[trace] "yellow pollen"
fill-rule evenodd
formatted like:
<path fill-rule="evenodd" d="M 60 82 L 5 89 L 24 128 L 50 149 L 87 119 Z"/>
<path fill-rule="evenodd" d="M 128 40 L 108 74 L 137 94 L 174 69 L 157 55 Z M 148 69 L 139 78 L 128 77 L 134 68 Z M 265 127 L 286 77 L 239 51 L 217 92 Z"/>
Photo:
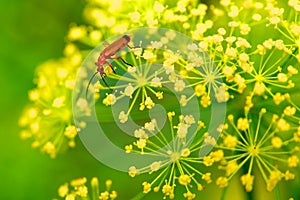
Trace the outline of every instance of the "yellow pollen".
<path fill-rule="evenodd" d="M 180 157 L 180 153 L 178 152 L 173 152 L 170 156 L 172 162 L 173 162 L 177 161 Z"/>
<path fill-rule="evenodd" d="M 142 87 L 147 84 L 147 82 L 146 78 L 140 75 L 137 80 L 137 83 L 138 87 Z"/>
<path fill-rule="evenodd" d="M 260 83 L 264 81 L 264 77 L 260 74 L 259 74 L 255 76 L 256 81 L 260 82 Z"/>
<path fill-rule="evenodd" d="M 249 149 L 249 154 L 252 156 L 257 156 L 259 152 L 259 148 L 256 146 L 251 146 Z"/>
<path fill-rule="evenodd" d="M 206 78 L 205 79 L 206 82 L 209 83 L 213 83 L 215 80 L 215 75 L 213 74 L 207 74 Z"/>

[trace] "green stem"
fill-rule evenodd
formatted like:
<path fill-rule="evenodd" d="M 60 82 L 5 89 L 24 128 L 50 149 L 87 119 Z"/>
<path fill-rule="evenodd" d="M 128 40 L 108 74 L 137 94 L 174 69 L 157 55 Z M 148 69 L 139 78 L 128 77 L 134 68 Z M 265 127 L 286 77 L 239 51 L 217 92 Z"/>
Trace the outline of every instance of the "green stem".
<path fill-rule="evenodd" d="M 225 200 L 226 195 L 228 187 L 225 187 L 222 192 L 221 197 L 221 199 L 219 200 Z"/>
<path fill-rule="evenodd" d="M 275 198 L 276 200 L 280 200 L 279 186 L 278 185 L 274 188 Z"/>
<path fill-rule="evenodd" d="M 146 194 L 142 192 L 138 193 L 137 195 L 131 199 L 129 200 L 139 200 L 143 199 L 143 198 Z"/>
<path fill-rule="evenodd" d="M 247 199 L 250 200 L 255 199 L 253 193 L 254 192 L 246 192 Z M 248 167 L 245 165 L 244 164 L 242 168 L 243 174 L 244 174 L 250 173 L 251 175 L 251 170 L 249 173 L 249 167 Z"/>
<path fill-rule="evenodd" d="M 253 194 L 253 192 L 248 192 L 246 193 L 247 195 L 248 200 L 250 200 L 254 199 Z"/>
<path fill-rule="evenodd" d="M 293 57 L 294 56 L 290 55 L 285 59 L 283 60 L 277 65 L 279 66 L 283 66 L 285 63 L 287 65 L 289 62 Z M 298 51 L 298 47 L 297 47 L 293 50 L 292 54 L 294 54 Z"/>

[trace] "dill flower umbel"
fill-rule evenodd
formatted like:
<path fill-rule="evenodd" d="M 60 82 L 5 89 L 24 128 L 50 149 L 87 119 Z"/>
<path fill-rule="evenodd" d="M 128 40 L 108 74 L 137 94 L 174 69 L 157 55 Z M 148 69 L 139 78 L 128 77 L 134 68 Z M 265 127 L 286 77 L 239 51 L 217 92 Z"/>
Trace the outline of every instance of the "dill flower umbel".
<path fill-rule="evenodd" d="M 292 169 L 298 166 L 299 159 L 294 148 L 287 149 L 286 147 L 292 147 L 295 143 L 290 127 L 289 123 L 281 116 L 274 114 L 269 117 L 270 121 L 268 125 L 264 123 L 264 118 L 268 117 L 267 109 L 262 108 L 258 115 L 258 118 L 256 118 L 246 111 L 246 115 L 235 119 L 233 115 L 228 115 L 228 123 L 226 123 L 216 148 L 225 153 L 224 156 L 220 162 L 219 169 L 225 170 L 225 176 L 221 176 L 217 178 L 216 183 L 221 188 L 228 186 L 228 183 L 237 172 L 242 170 L 244 174 L 240 178 L 242 184 L 247 192 L 251 192 L 257 176 L 255 170 L 256 169 L 260 172 L 266 184 L 266 190 L 271 191 L 276 187 L 277 183 L 283 179 L 288 180 L 292 180 L 296 177 Z"/>
<path fill-rule="evenodd" d="M 92 178 L 90 182 L 90 186 L 87 186 L 87 178 L 83 177 L 84 178 L 73 179 L 75 180 L 70 181 L 70 183 L 66 183 L 62 185 L 58 188 L 58 195 L 60 198 L 56 199 L 75 200 L 106 200 L 112 200 L 117 199 L 117 195 L 118 196 L 116 191 L 111 189 L 112 181 L 110 180 L 106 180 L 105 184 L 106 188 L 105 191 L 100 191 L 99 186 L 99 182 L 98 178 L 94 177 Z"/>
<path fill-rule="evenodd" d="M 57 61 L 47 61 L 38 67 L 36 81 L 37 87 L 29 92 L 30 105 L 26 107 L 19 121 L 20 126 L 24 127 L 21 133 L 21 138 L 24 139 L 33 138 L 32 147 L 35 148 L 40 148 L 42 152 L 49 154 L 52 158 L 56 157 L 57 153 L 64 150 L 69 147 L 75 147 L 75 138 L 77 135 L 78 130 L 74 125 L 73 120 L 71 99 L 70 99 L 75 82 L 76 71 L 72 68 L 81 62 L 81 56 L 74 46 L 73 52 L 68 55 L 68 57 Z"/>
<path fill-rule="evenodd" d="M 156 120 L 153 120 L 145 123 L 144 127 L 135 131 L 134 134 L 136 141 L 131 144 L 125 146 L 126 153 L 140 153 L 144 155 L 156 156 L 162 159 L 157 160 L 146 166 L 139 168 L 135 166 L 131 166 L 128 172 L 131 177 L 147 172 L 150 174 L 155 174 L 155 179 L 148 181 L 144 181 L 142 184 L 144 193 L 146 194 L 153 190 L 155 192 L 163 192 L 164 198 L 175 199 L 175 191 L 177 187 L 184 186 L 185 192 L 181 195 L 186 199 L 195 199 L 198 191 L 204 190 L 206 185 L 212 182 L 211 176 L 211 172 L 206 169 L 205 170 L 198 166 L 209 166 L 208 161 L 199 157 L 198 153 L 201 148 L 211 145 L 211 141 L 215 141 L 214 138 L 205 133 L 206 127 L 203 121 L 198 121 L 197 123 L 192 115 L 179 115 L 178 123 L 174 124 L 174 122 L 177 118 L 174 112 L 169 112 L 168 116 L 170 127 L 167 131 L 159 131 Z M 218 152 L 215 152 L 212 156 L 215 160 L 220 160 L 224 156 Z M 195 130 L 193 126 L 198 126 Z"/>
<path fill-rule="evenodd" d="M 161 91 L 162 85 L 170 83 L 170 80 L 166 80 L 165 71 L 161 69 L 159 63 L 163 62 L 156 59 L 158 56 L 163 54 L 161 48 L 163 44 L 159 41 L 152 41 L 149 43 L 141 38 L 141 33 L 136 33 L 133 38 L 137 37 L 140 41 L 138 46 L 132 41 L 131 43 L 137 46 L 127 50 L 127 55 L 125 50 L 120 54 L 125 58 L 113 60 L 112 64 L 115 68 L 116 73 L 113 73 L 109 67 L 105 69 L 106 77 L 106 81 L 109 81 L 110 88 L 115 91 L 111 93 L 108 92 L 108 87 L 100 86 L 100 90 L 105 90 L 105 95 L 104 92 L 101 99 L 104 106 L 113 106 L 119 104 L 124 104 L 124 101 L 131 100 L 129 107 L 125 110 L 118 111 L 118 118 L 121 123 L 125 123 L 128 119 L 134 106 L 139 105 L 138 110 L 142 111 L 145 109 L 152 109 L 154 106 L 156 101 L 163 99 L 163 91 Z M 89 61 L 93 62 L 94 58 L 92 55 L 86 58 L 86 60 L 83 64 L 84 67 L 89 65 Z M 96 93 L 99 86 L 98 79 L 96 84 L 91 84 L 96 86 Z M 81 68 L 82 71 L 92 71 L 88 68 Z M 84 76 L 81 78 L 89 78 L 88 76 Z M 118 82 L 113 84 L 110 83 L 116 81 Z M 143 34 L 147 34 L 146 30 Z M 94 53 L 98 55 L 98 51 Z M 91 68 L 94 72 L 94 67 Z M 164 76 L 165 80 L 162 80 Z"/>
<path fill-rule="evenodd" d="M 268 7 L 268 11 L 270 16 L 269 20 L 271 25 L 273 25 L 276 31 L 278 31 L 282 37 L 282 38 L 286 39 L 289 44 L 288 44 L 292 50 L 293 52 L 293 57 L 300 61 L 300 54 L 299 50 L 300 42 L 299 44 L 300 32 L 300 24 L 298 19 L 297 21 L 297 17 L 299 12 L 299 2 L 294 0 L 290 0 L 286 2 L 288 6 L 287 12 L 283 7 L 279 7 L 279 5 L 277 5 L 275 1 L 273 2 L 269 2 Z M 285 15 L 289 15 L 286 18 Z"/>

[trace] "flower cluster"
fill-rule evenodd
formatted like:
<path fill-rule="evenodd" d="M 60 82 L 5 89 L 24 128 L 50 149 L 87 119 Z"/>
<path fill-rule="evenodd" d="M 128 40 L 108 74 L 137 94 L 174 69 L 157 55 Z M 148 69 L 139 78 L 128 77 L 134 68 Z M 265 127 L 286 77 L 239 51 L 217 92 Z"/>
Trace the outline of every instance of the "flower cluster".
<path fill-rule="evenodd" d="M 233 115 L 228 115 L 228 122 L 224 126 L 221 138 L 216 146 L 225 155 L 220 162 L 219 168 L 225 171 L 225 176 L 221 176 L 217 178 L 216 183 L 219 187 L 226 187 L 228 183 L 237 172 L 241 170 L 245 173 L 240 178 L 242 184 L 247 192 L 252 191 L 255 178 L 254 169 L 257 168 L 260 172 L 266 184 L 267 191 L 272 191 L 279 181 L 283 179 L 288 180 L 293 180 L 296 176 L 291 170 L 298 166 L 299 160 L 297 155 L 299 148 L 292 148 L 295 144 L 297 142 L 291 132 L 291 128 L 288 122 L 281 116 L 274 114 L 267 118 L 267 110 L 263 107 L 256 117 L 250 117 L 249 113 L 235 120 Z M 290 114 L 289 107 L 284 111 Z M 270 118 L 270 122 L 266 120 Z"/>
<path fill-rule="evenodd" d="M 35 148 L 40 148 L 42 152 L 49 154 L 52 158 L 56 157 L 57 153 L 64 150 L 68 147 L 75 147 L 75 138 L 77 135 L 78 129 L 74 126 L 72 114 L 72 104 L 71 97 L 75 82 L 76 70 L 72 69 L 79 65 L 82 57 L 75 45 L 70 45 L 66 47 L 66 58 L 55 61 L 48 61 L 39 66 L 36 72 L 37 76 L 35 80 L 37 87 L 29 92 L 29 98 L 32 103 L 26 107 L 19 121 L 20 126 L 24 127 L 21 133 L 21 138 L 24 139 L 33 138 L 32 147 Z"/>
<path fill-rule="evenodd" d="M 162 44 L 160 41 L 156 41 L 155 44 L 153 43 L 144 50 L 140 47 L 135 48 L 130 51 L 128 56 L 134 59 L 127 59 L 127 62 L 132 62 L 134 66 L 126 66 L 120 61 L 115 61 L 116 65 L 119 69 L 117 74 L 110 73 L 108 76 L 110 79 L 119 81 L 117 85 L 110 87 L 116 91 L 110 94 L 106 93 L 106 97 L 102 101 L 103 105 L 110 106 L 116 104 L 118 104 L 121 99 L 127 98 L 132 99 L 129 106 L 128 110 L 122 110 L 119 114 L 119 119 L 121 123 L 125 123 L 127 121 L 130 114 L 134 106 L 139 105 L 138 111 L 142 111 L 146 109 L 151 109 L 155 106 L 155 101 L 163 99 L 163 91 L 159 90 L 162 88 L 162 84 L 166 84 L 171 82 L 171 80 L 163 80 L 163 76 L 165 75 L 165 71 L 161 69 L 157 66 L 151 65 L 155 62 L 156 65 L 163 62 L 161 59 L 159 60 L 156 58 L 160 55 L 166 55 L 165 51 L 156 48 L 162 47 Z M 121 71 L 121 70 L 123 70 L 123 75 Z"/>
<path fill-rule="evenodd" d="M 112 181 L 110 180 L 106 180 L 105 184 L 106 188 L 106 190 L 102 192 L 100 192 L 99 186 L 99 182 L 98 178 L 94 177 L 91 179 L 90 183 L 90 187 L 87 186 L 87 180 L 84 176 L 83 178 L 73 179 L 75 180 L 70 181 L 70 183 L 66 183 L 60 186 L 58 190 L 58 195 L 60 198 L 58 199 L 73 200 L 104 200 L 113 200 L 117 198 L 117 193 L 115 190 L 111 190 Z"/>
<path fill-rule="evenodd" d="M 203 134 L 206 127 L 202 121 L 196 122 L 192 115 L 179 115 L 179 120 L 177 125 L 174 125 L 175 112 L 169 112 L 168 116 L 170 127 L 167 132 L 160 131 L 154 118 L 151 122 L 146 122 L 142 128 L 134 131 L 134 137 L 137 139 L 133 143 L 125 146 L 126 153 L 141 153 L 145 155 L 157 156 L 157 160 L 148 165 L 141 168 L 137 168 L 134 166 L 129 167 L 129 174 L 132 178 L 139 174 L 149 172 L 149 174 L 158 173 L 155 179 L 151 181 L 146 181 L 142 183 L 144 193 L 149 193 L 152 189 L 155 193 L 161 191 L 165 197 L 172 199 L 176 198 L 174 192 L 178 184 L 184 186 L 186 192 L 182 195 L 187 199 L 194 199 L 196 195 L 194 190 L 202 191 L 205 187 L 205 185 L 211 183 L 211 172 L 208 171 L 202 172 L 198 165 L 204 165 L 206 161 L 198 157 L 198 153 L 201 148 L 210 143 L 204 142 L 204 139 L 207 134 Z M 222 155 L 217 152 L 213 155 L 216 160 L 222 158 Z M 197 125 L 197 129 L 192 132 L 190 130 L 192 125 Z M 197 135 L 199 139 L 196 143 L 192 141 Z M 200 138 L 199 136 L 201 131 L 202 133 Z"/>
<path fill-rule="evenodd" d="M 299 14 L 300 7 L 299 5 L 299 1 L 295 0 L 289 0 L 288 3 L 287 11 L 286 11 L 282 8 L 278 7 L 278 5 L 269 3 L 268 6 L 268 11 L 270 16 L 268 19 L 270 23 L 274 26 L 275 30 L 279 32 L 281 36 L 287 40 L 287 42 L 289 42 L 288 46 L 293 49 L 293 57 L 300 61 L 299 45 L 300 31 L 300 24 L 298 19 L 297 18 Z M 290 15 L 286 18 L 285 15 Z"/>

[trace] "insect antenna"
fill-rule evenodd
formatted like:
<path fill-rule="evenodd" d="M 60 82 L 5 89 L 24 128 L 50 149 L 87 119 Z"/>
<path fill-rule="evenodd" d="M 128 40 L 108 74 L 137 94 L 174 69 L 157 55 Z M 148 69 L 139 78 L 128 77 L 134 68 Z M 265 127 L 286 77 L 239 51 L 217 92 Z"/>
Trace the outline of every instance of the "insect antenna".
<path fill-rule="evenodd" d="M 88 90 L 91 83 L 91 82 L 96 75 L 97 75 L 98 71 L 96 71 L 92 76 L 89 81 L 86 89 L 86 97 L 87 99 Z"/>
<path fill-rule="evenodd" d="M 109 86 L 106 81 L 105 82 L 104 76 L 101 76 L 102 79 L 106 86 L 112 91 L 113 91 Z"/>

